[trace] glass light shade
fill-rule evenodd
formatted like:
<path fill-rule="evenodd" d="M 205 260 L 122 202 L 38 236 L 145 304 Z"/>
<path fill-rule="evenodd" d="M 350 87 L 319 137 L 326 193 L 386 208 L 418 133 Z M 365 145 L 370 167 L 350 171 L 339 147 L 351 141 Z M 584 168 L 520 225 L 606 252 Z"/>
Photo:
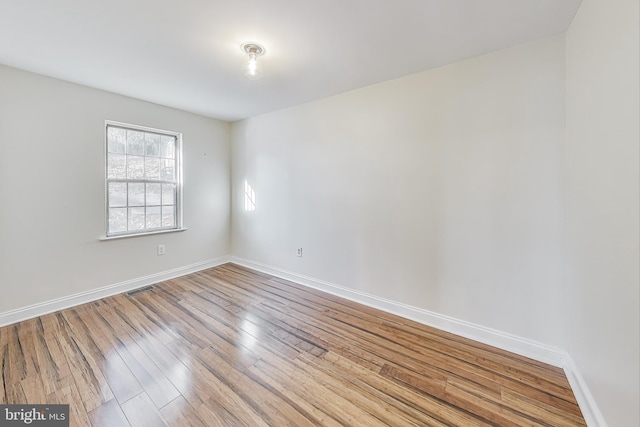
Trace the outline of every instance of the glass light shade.
<path fill-rule="evenodd" d="M 251 80 L 258 80 L 263 78 L 263 72 L 262 67 L 258 59 L 258 54 L 251 52 L 248 53 L 243 65 L 243 72 L 246 77 Z"/>

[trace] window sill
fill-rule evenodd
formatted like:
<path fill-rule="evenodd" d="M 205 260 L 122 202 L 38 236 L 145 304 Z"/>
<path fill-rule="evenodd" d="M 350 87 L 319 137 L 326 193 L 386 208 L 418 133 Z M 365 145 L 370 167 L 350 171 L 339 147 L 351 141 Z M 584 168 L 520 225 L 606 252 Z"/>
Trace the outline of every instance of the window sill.
<path fill-rule="evenodd" d="M 162 234 L 178 232 L 182 232 L 187 230 L 187 228 L 179 228 L 177 229 L 163 230 L 148 232 L 132 234 L 119 235 L 113 236 L 104 236 L 99 239 L 101 241 L 115 240 L 119 239 L 148 236 L 151 235 Z"/>

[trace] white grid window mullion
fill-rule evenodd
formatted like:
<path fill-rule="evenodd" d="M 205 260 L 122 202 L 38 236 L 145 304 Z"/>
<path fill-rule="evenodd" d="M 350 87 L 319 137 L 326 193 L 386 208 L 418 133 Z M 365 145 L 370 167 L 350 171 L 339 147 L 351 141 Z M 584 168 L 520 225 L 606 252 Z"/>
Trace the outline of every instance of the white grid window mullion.
<path fill-rule="evenodd" d="M 118 125 L 114 126 L 107 124 L 106 154 L 107 158 L 107 177 L 106 182 L 107 192 L 106 203 L 107 217 L 111 219 L 111 209 L 118 209 L 111 206 L 110 183 L 117 182 L 125 183 L 126 199 L 126 231 L 111 232 L 110 221 L 107 221 L 107 236 L 144 234 L 149 231 L 179 229 L 178 211 L 182 210 L 179 204 L 177 190 L 180 184 L 181 175 L 179 159 L 180 153 L 180 139 L 179 134 L 165 133 L 158 131 L 150 131 L 145 128 L 133 126 Z M 109 127 L 114 127 L 126 130 L 124 142 L 124 178 L 108 178 L 110 171 L 109 155 L 123 155 L 116 153 L 109 153 L 109 143 L 114 141 L 114 146 L 118 147 L 118 142 L 122 143 L 122 139 L 115 139 L 109 140 Z M 165 225 L 162 214 L 163 210 L 162 191 L 163 184 L 173 185 L 173 224 Z M 133 206 L 130 191 L 133 183 L 142 184 L 141 205 Z M 150 184 L 157 184 L 159 190 L 157 206 L 153 205 L 151 210 L 158 213 L 150 214 L 149 196 Z M 163 179 L 166 175 L 164 170 L 156 171 L 156 167 L 166 166 L 171 162 L 172 180 Z M 131 216 L 134 209 L 143 215 L 138 221 L 142 220 L 143 224 L 137 223 L 138 229 L 132 230 L 133 223 L 137 219 Z M 142 165 L 131 164 L 131 155 L 142 159 Z M 135 132 L 134 139 L 130 144 L 129 132 Z M 129 152 L 130 145 L 137 147 L 135 152 Z M 143 178 L 129 178 L 143 174 Z M 150 218 L 150 215 L 159 215 L 159 218 Z M 151 162 L 147 159 L 158 159 Z"/>

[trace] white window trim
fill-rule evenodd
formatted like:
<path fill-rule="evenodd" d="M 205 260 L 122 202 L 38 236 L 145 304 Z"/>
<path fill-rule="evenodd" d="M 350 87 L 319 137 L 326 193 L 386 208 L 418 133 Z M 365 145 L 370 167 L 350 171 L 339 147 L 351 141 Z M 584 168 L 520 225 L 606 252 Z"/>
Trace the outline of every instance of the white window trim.
<path fill-rule="evenodd" d="M 178 232 L 182 232 L 188 230 L 188 228 L 178 228 L 176 229 L 172 229 L 144 232 L 133 234 L 125 234 L 110 236 L 103 236 L 98 239 L 101 241 L 115 240 L 119 239 L 137 237 L 152 235 L 159 234 L 173 233 Z"/>
<path fill-rule="evenodd" d="M 104 211 L 105 215 L 104 222 L 104 235 L 98 239 L 103 241 L 152 235 L 186 231 L 183 222 L 183 173 L 182 150 L 182 133 L 172 131 L 109 120 L 105 120 L 104 131 L 104 145 L 103 149 L 104 161 L 104 169 L 103 173 L 104 185 Z M 137 232 L 122 234 L 108 235 L 109 219 L 108 192 L 108 181 L 107 177 L 108 167 L 108 132 L 107 130 L 109 125 L 142 131 L 171 135 L 176 137 L 176 148 L 175 152 L 177 169 L 176 174 L 176 228 Z"/>

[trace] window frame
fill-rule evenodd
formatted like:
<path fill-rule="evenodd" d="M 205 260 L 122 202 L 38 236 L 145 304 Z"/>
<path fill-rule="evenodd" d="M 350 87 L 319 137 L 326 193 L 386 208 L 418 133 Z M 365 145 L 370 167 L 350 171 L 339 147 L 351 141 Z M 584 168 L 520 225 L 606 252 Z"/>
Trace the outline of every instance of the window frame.
<path fill-rule="evenodd" d="M 182 153 L 182 133 L 173 131 L 143 126 L 127 123 L 109 120 L 105 120 L 104 131 L 104 201 L 104 210 L 105 214 L 104 223 L 104 236 L 100 240 L 107 240 L 141 236 L 166 233 L 185 231 L 183 224 L 183 176 Z M 175 227 L 169 228 L 145 229 L 132 231 L 109 233 L 109 183 L 114 181 L 109 179 L 108 175 L 109 171 L 108 165 L 109 159 L 109 127 L 115 127 L 130 130 L 151 133 L 168 136 L 175 137 L 175 184 L 176 188 L 175 199 Z M 135 179 L 127 178 L 123 180 L 119 179 L 115 182 L 140 182 L 161 183 L 163 182 L 144 179 Z M 126 208 L 130 208 L 128 201 Z M 146 203 L 142 206 L 146 208 Z"/>

